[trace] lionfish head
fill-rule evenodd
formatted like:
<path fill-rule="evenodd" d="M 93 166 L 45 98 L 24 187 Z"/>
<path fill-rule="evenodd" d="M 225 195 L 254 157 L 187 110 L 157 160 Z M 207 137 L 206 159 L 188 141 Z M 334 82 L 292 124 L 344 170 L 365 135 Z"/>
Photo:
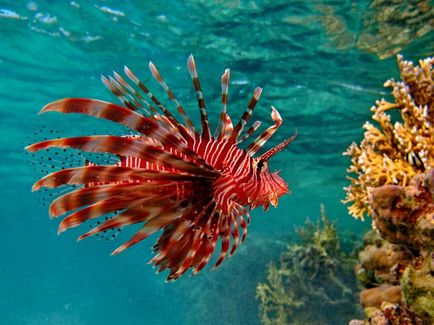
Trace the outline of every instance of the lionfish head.
<path fill-rule="evenodd" d="M 288 185 L 279 175 L 279 171 L 275 172 L 270 172 L 268 160 L 279 151 L 281 151 L 297 137 L 297 130 L 295 134 L 278 145 L 269 150 L 259 157 L 254 159 L 254 166 L 260 182 L 260 187 L 254 203 L 255 206 L 264 206 L 264 211 L 268 210 L 270 204 L 276 207 L 278 203 L 278 198 L 290 192 Z"/>

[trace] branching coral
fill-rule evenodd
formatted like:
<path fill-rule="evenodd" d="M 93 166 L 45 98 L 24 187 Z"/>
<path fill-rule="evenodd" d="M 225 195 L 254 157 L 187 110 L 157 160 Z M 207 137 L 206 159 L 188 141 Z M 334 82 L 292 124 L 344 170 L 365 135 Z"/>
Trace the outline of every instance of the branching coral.
<path fill-rule="evenodd" d="M 398 56 L 398 63 L 402 81 L 389 80 L 384 85 L 392 88 L 393 103 L 382 99 L 372 108 L 374 124 L 367 122 L 364 126 L 364 138 L 359 145 L 353 143 L 344 154 L 351 156 L 351 165 L 347 172 L 357 175 L 349 178 L 351 183 L 346 189 L 347 195 L 345 202 L 353 204 L 348 208 L 353 217 L 360 218 L 367 214 L 372 216 L 374 230 L 365 237 L 365 247 L 359 254 L 359 263 L 356 267 L 356 275 L 365 288 L 360 295 L 361 304 L 365 307 L 365 321 L 353 321 L 352 324 L 430 324 L 434 323 L 434 174 L 434 73 L 432 69 L 434 58 L 429 58 L 419 61 L 418 67 Z"/>
<path fill-rule="evenodd" d="M 287 249 L 282 255 L 278 266 L 270 262 L 268 269 L 268 274 L 266 283 L 259 283 L 257 287 L 257 297 L 260 302 L 260 315 L 262 323 L 267 325 L 276 324 L 334 324 L 341 323 L 344 318 L 349 319 L 350 315 L 355 312 L 357 308 L 354 302 L 355 282 L 353 271 L 355 257 L 345 253 L 341 250 L 335 225 L 327 220 L 323 206 L 321 212 L 321 220 L 317 224 L 307 220 L 304 227 L 296 228 L 300 241 L 299 243 L 290 244 Z"/>
<path fill-rule="evenodd" d="M 390 102 L 384 99 L 377 101 L 375 106 L 370 109 L 373 113 L 372 118 L 376 124 L 366 122 L 364 126 L 365 131 L 363 141 L 358 145 L 353 143 L 344 154 L 351 157 L 351 165 L 347 171 L 351 174 L 355 174 L 356 177 L 349 176 L 350 185 L 344 189 L 347 193 L 344 203 L 351 203 L 349 210 L 350 214 L 357 218 L 363 218 L 365 214 L 372 215 L 372 209 L 369 203 L 368 196 L 369 189 L 389 184 L 401 185 L 406 186 L 412 177 L 434 165 L 434 73 L 432 67 L 434 58 L 429 58 L 419 61 L 419 66 L 414 66 L 412 62 L 404 61 L 403 57 L 398 55 L 397 59 L 402 81 L 389 80 L 385 83 L 385 87 L 391 87 L 394 101 Z M 398 111 L 401 119 L 393 124 L 391 111 Z"/>

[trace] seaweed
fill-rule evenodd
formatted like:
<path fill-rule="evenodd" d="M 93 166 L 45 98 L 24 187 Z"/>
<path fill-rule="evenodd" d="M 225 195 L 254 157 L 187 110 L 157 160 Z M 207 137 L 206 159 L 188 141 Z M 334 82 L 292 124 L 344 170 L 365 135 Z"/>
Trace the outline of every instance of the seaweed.
<path fill-rule="evenodd" d="M 282 253 L 279 263 L 270 262 L 268 266 L 267 281 L 257 284 L 257 297 L 260 303 L 260 316 L 262 323 L 266 325 L 277 324 L 333 324 L 342 323 L 343 319 L 349 320 L 358 310 L 355 294 L 356 290 L 356 282 L 353 271 L 356 260 L 354 250 L 349 254 L 341 250 L 339 236 L 335 224 L 327 219 L 324 206 L 321 206 L 321 218 L 316 222 L 306 220 L 305 225 L 296 229 L 299 241 L 288 245 L 286 250 Z"/>

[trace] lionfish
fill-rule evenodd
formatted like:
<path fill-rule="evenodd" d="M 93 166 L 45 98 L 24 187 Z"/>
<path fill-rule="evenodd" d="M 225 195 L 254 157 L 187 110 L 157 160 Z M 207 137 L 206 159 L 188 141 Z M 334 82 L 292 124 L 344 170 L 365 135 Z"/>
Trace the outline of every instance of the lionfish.
<path fill-rule="evenodd" d="M 42 141 L 26 147 L 29 152 L 35 152 L 46 148 L 76 149 L 86 152 L 111 154 L 120 158 L 116 164 L 102 165 L 87 161 L 83 166 L 63 169 L 49 174 L 35 183 L 32 189 L 36 191 L 42 187 L 55 188 L 64 185 L 75 186 L 66 193 L 53 200 L 49 208 L 50 217 L 58 217 L 69 213 L 59 225 L 58 233 L 79 225 L 89 220 L 111 214 L 112 218 L 102 218 L 98 225 L 78 238 L 78 240 L 113 229 L 140 223 L 141 228 L 126 242 L 111 253 L 117 254 L 158 231 L 163 230 L 153 248 L 155 255 L 150 262 L 159 268 L 158 273 L 166 269 L 171 270 L 167 280 L 176 280 L 191 267 L 193 275 L 202 270 L 208 263 L 220 237 L 221 250 L 214 267 L 219 266 L 227 255 L 232 255 L 246 236 L 250 217 L 247 209 L 263 206 L 266 212 L 270 204 L 277 207 L 279 197 L 289 192 L 287 185 L 277 172 L 269 172 L 268 160 L 295 139 L 297 133 L 259 156 L 255 156 L 281 125 L 282 120 L 277 110 L 271 105 L 271 117 L 274 123 L 247 145 L 245 141 L 259 128 L 261 122 L 257 121 L 246 127 L 263 89 L 256 88 L 239 122 L 235 126 L 227 112 L 227 105 L 230 70 L 226 69 L 221 78 L 221 100 L 222 106 L 217 127 L 212 135 L 194 59 L 192 55 L 188 58 L 187 64 L 196 94 L 200 113 L 201 131 L 197 129 L 153 63 L 149 62 L 150 72 L 175 105 L 184 122 L 179 122 L 128 67 L 124 66 L 124 72 L 130 83 L 117 73 L 110 77 L 102 76 L 102 82 L 122 102 L 122 106 L 100 100 L 83 98 L 66 98 L 47 104 L 40 112 L 80 113 L 116 122 L 132 130 L 134 134 L 121 136 L 109 135 L 98 135 L 62 138 Z M 239 147 L 244 143 L 245 150 Z"/>

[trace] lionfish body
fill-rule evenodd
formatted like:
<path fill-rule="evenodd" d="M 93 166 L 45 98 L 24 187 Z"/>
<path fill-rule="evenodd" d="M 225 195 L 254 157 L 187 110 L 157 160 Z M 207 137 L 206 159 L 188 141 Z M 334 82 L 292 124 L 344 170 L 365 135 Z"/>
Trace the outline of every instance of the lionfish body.
<path fill-rule="evenodd" d="M 44 177 L 34 184 L 33 191 L 43 187 L 55 188 L 64 185 L 81 185 L 52 201 L 49 209 L 50 215 L 56 217 L 69 213 L 60 224 L 59 233 L 95 218 L 117 213 L 80 237 L 80 239 L 112 229 L 140 223 L 141 227 L 132 237 L 112 253 L 117 254 L 162 229 L 162 233 L 154 247 L 156 254 L 151 261 L 159 270 L 170 269 L 168 280 L 177 279 L 190 268 L 197 274 L 208 263 L 219 239 L 221 243 L 221 250 L 215 266 L 219 265 L 228 254 L 233 254 L 239 243 L 245 239 L 250 218 L 247 209 L 262 205 L 265 211 L 270 204 L 276 206 L 278 198 L 288 192 L 287 184 L 275 173 L 271 173 L 268 168 L 268 159 L 295 139 L 296 134 L 260 156 L 254 156 L 279 127 L 282 121 L 276 109 L 272 107 L 271 117 L 275 123 L 264 131 L 243 150 L 238 145 L 244 142 L 258 129 L 261 123 L 257 121 L 246 130 L 246 126 L 263 89 L 257 87 L 239 123 L 234 125 L 226 110 L 229 79 L 229 69 L 221 77 L 222 93 L 222 107 L 219 123 L 214 133 L 211 132 L 194 60 L 191 55 L 188 60 L 188 67 L 196 93 L 201 117 L 201 132 L 198 131 L 153 64 L 148 64 L 152 74 L 175 104 L 184 121 L 179 122 L 126 66 L 124 70 L 131 83 L 115 72 L 113 77 L 102 77 L 103 82 L 122 102 L 123 106 L 92 99 L 68 98 L 51 103 L 44 107 L 41 112 L 54 111 L 65 113 L 80 113 L 117 122 L 135 131 L 136 135 L 121 136 L 103 135 L 56 139 L 39 142 L 25 148 L 31 152 L 54 147 L 65 149 L 72 148 L 88 152 L 109 153 L 120 157 L 116 165 L 97 165 L 88 161 L 84 166 L 60 170 Z"/>

